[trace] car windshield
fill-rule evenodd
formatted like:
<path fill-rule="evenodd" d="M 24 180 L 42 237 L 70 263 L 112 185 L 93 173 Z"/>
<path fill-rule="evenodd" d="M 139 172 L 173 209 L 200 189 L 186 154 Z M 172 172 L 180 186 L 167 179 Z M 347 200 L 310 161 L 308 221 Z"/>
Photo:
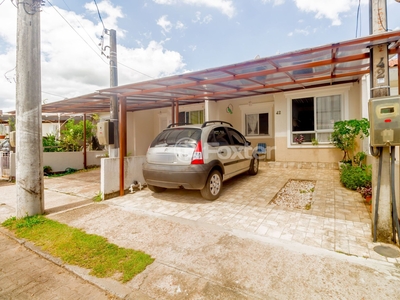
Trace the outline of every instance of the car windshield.
<path fill-rule="evenodd" d="M 201 136 L 201 129 L 195 128 L 174 128 L 165 130 L 159 134 L 153 142 L 152 141 L 151 147 L 164 147 L 171 146 L 190 147 L 194 147 Z"/>

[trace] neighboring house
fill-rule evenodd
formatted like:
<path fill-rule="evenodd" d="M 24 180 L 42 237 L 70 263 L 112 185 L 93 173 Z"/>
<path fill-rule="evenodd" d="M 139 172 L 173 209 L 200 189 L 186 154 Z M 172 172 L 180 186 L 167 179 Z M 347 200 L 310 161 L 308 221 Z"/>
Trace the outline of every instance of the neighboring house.
<path fill-rule="evenodd" d="M 369 84 L 369 46 L 385 43 L 399 46 L 400 31 L 396 31 L 299 51 L 222 67 L 106 89 L 95 93 L 44 105 L 43 110 L 48 112 L 99 113 L 100 118 L 109 119 L 109 98 L 111 94 L 119 94 L 121 103 L 126 103 L 127 153 L 134 155 L 144 155 L 150 143 L 158 133 L 175 119 L 183 122 L 201 123 L 208 120 L 222 120 L 230 122 L 244 134 L 254 147 L 260 142 L 267 143 L 268 160 L 290 164 L 306 163 L 304 167 L 336 168 L 342 153 L 329 142 L 334 122 L 345 119 L 368 117 Z M 391 76 L 392 94 L 396 94 L 396 71 L 390 71 Z M 399 50 L 392 47 L 389 52 L 391 57 Z M 301 135 L 304 140 L 301 144 L 297 142 Z M 318 140 L 318 145 L 313 145 L 312 140 Z"/>

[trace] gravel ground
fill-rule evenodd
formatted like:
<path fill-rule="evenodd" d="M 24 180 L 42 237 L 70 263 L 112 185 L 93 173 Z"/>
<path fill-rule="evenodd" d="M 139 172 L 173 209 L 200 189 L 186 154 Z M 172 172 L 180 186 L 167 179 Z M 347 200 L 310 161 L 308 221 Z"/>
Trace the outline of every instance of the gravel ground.
<path fill-rule="evenodd" d="M 312 198 L 315 186 L 315 181 L 297 180 L 289 180 L 281 190 L 280 190 L 272 201 L 275 205 L 284 206 L 291 208 L 306 209 L 310 209 L 312 202 Z"/>

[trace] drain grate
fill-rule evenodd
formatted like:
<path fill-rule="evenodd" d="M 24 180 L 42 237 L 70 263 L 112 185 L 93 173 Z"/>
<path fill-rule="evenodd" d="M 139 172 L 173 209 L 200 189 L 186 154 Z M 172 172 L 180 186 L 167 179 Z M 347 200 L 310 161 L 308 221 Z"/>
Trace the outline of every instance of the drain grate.
<path fill-rule="evenodd" d="M 396 249 L 392 247 L 386 246 L 376 246 L 372 249 L 374 249 L 374 251 L 381 255 L 386 257 L 395 258 L 400 257 L 400 253 L 399 249 Z"/>

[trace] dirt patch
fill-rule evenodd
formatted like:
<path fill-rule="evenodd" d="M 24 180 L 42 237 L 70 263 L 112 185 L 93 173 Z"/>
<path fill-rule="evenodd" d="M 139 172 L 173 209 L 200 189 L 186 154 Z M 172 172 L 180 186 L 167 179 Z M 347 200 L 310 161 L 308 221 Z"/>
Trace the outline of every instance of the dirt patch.
<path fill-rule="evenodd" d="M 315 187 L 315 181 L 305 180 L 292 180 L 292 179 L 287 182 L 283 188 L 279 191 L 271 202 L 272 203 L 280 206 L 284 206 L 289 208 L 306 209 L 310 209 L 312 202 L 312 198 Z"/>

